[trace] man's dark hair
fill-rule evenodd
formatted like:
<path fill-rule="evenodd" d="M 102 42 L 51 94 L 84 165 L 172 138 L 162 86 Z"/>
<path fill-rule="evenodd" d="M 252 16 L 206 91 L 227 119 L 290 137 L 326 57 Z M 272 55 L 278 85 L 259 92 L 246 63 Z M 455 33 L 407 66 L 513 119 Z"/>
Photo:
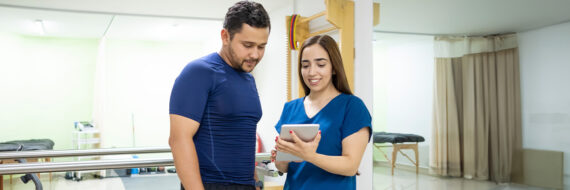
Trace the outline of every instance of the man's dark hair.
<path fill-rule="evenodd" d="M 235 4 L 229 8 L 226 14 L 223 27 L 228 31 L 230 35 L 230 39 L 233 39 L 234 34 L 240 32 L 242 28 L 243 23 L 247 24 L 252 27 L 259 28 L 267 28 L 271 29 L 269 17 L 266 11 L 263 6 L 259 3 L 254 2 L 250 1 L 240 1 Z"/>

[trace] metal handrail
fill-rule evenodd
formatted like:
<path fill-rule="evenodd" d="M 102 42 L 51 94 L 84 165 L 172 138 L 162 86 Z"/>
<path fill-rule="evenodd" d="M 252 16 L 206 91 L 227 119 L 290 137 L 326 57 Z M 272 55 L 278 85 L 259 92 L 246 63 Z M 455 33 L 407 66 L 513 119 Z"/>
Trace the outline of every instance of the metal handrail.
<path fill-rule="evenodd" d="M 47 150 L 25 151 L 18 151 L 0 152 L 0 159 L 11 159 L 34 158 L 40 158 L 63 157 L 86 156 L 113 155 L 120 154 L 132 154 L 155 153 L 168 153 L 172 150 L 168 147 L 138 147 L 136 148 L 117 148 L 95 149 L 73 150 Z"/>
<path fill-rule="evenodd" d="M 53 172 L 68 171 L 98 170 L 105 169 L 137 168 L 163 166 L 174 166 L 173 158 L 161 158 L 159 159 L 124 159 L 102 160 L 77 161 L 71 162 L 41 162 L 31 163 L 9 164 L 0 164 L 0 175 L 14 174 L 33 173 Z M 270 153 L 256 153 L 256 161 L 270 160 Z M 33 150 L 28 152 L 34 152 Z"/>
<path fill-rule="evenodd" d="M 163 166 L 174 166 L 173 158 L 163 158 L 159 159 L 131 159 L 109 160 L 95 160 L 85 161 L 63 162 L 50 162 L 32 163 L 10 164 L 0 164 L 0 175 L 14 174 L 35 173 L 51 172 L 72 171 L 97 170 L 106 169 L 136 168 L 150 167 Z"/>

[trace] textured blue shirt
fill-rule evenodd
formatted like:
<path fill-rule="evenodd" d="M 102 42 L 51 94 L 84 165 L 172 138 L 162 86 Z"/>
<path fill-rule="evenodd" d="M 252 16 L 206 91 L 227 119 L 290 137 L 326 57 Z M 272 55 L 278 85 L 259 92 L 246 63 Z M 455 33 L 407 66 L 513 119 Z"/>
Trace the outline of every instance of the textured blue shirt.
<path fill-rule="evenodd" d="M 355 96 L 344 94 L 340 94 L 332 100 L 315 115 L 311 118 L 308 118 L 303 104 L 304 98 L 299 98 L 285 104 L 281 117 L 275 128 L 280 133 L 282 124 L 320 124 L 321 138 L 317 149 L 317 153 L 332 156 L 338 156 L 342 155 L 342 140 L 365 127 L 371 129 L 371 118 L 370 114 L 362 100 Z M 308 162 L 304 161 L 300 163 L 292 162 L 289 163 L 287 177 L 284 188 L 286 190 L 309 189 L 322 189 L 327 190 L 340 189 L 345 190 L 356 189 L 356 180 L 355 176 L 344 176 L 330 173 Z"/>
<path fill-rule="evenodd" d="M 191 62 L 186 66 L 176 80 L 170 97 L 170 113 L 186 117 L 201 123 L 193 139 L 198 157 L 201 177 L 204 183 L 244 184 L 254 185 L 254 170 L 256 135 L 256 126 L 262 115 L 260 102 L 254 79 L 251 74 L 234 70 L 216 52 Z"/>

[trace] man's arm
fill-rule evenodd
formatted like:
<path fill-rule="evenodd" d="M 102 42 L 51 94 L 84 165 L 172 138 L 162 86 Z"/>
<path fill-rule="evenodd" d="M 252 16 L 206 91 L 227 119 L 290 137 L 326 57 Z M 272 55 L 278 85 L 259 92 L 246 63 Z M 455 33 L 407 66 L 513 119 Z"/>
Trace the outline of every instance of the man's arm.
<path fill-rule="evenodd" d="M 190 190 L 200 189 L 199 190 L 204 189 L 201 178 L 196 150 L 193 140 L 193 137 L 197 131 L 199 126 L 198 122 L 180 115 L 170 114 L 170 131 L 169 144 L 171 148 L 174 160 L 174 163 L 177 170 L 177 174 L 185 189 Z"/>

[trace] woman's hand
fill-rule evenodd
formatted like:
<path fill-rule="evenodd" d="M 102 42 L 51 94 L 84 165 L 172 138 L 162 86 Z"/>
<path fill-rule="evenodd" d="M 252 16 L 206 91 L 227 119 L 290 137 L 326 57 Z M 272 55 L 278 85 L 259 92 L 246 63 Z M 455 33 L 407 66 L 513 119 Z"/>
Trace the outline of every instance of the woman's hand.
<path fill-rule="evenodd" d="M 318 147 L 321 137 L 320 130 L 312 141 L 306 142 L 302 140 L 296 135 L 294 131 L 289 131 L 293 141 L 289 142 L 280 138 L 276 139 L 276 149 L 279 151 L 291 154 L 296 156 L 306 161 L 311 162 L 312 158 L 313 158 L 317 155 L 316 151 Z M 300 163 L 302 161 L 295 161 Z"/>
<path fill-rule="evenodd" d="M 278 170 L 279 171 L 283 173 L 287 173 L 288 169 L 288 164 L 289 166 L 290 161 L 276 161 L 276 156 L 277 152 L 276 150 L 272 150 L 271 153 L 271 161 L 275 163 L 275 166 Z"/>

